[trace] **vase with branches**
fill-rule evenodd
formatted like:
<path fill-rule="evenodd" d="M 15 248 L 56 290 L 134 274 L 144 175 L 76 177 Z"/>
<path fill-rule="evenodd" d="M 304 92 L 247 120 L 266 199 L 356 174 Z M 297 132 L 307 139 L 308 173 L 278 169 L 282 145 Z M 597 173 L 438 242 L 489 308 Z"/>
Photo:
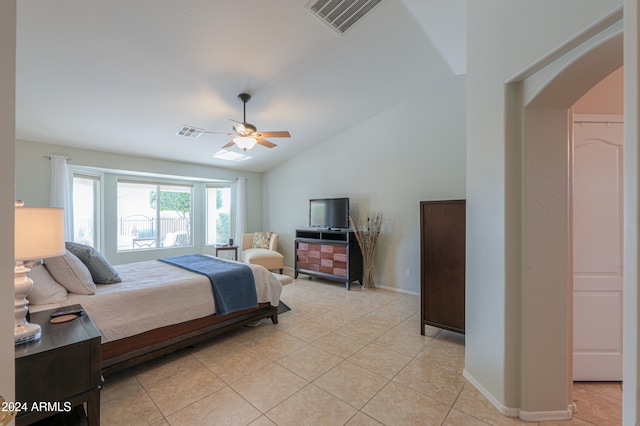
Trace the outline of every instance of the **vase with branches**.
<path fill-rule="evenodd" d="M 363 277 L 363 289 L 375 288 L 373 276 L 374 256 L 381 229 L 383 218 L 383 213 L 378 211 L 365 214 L 355 215 L 349 215 L 349 221 L 354 232 L 362 253 L 364 270 Z"/>

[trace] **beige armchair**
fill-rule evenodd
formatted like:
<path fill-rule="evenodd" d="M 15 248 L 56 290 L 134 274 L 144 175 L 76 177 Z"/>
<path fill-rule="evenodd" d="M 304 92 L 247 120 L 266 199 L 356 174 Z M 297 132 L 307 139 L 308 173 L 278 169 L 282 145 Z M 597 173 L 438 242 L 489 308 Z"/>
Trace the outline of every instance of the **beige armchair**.
<path fill-rule="evenodd" d="M 278 270 L 282 275 L 284 260 L 283 255 L 277 251 L 278 238 L 278 234 L 272 233 L 244 233 L 242 236 L 241 246 L 242 254 L 242 261 L 246 263 L 257 264 L 262 266 L 269 270 Z M 262 246 L 256 248 L 261 242 Z"/>

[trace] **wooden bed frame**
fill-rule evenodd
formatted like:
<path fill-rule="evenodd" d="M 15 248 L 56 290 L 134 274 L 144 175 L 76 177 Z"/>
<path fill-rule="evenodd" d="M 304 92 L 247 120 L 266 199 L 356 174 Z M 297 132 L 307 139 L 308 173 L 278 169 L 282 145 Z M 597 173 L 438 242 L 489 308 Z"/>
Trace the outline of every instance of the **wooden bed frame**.
<path fill-rule="evenodd" d="M 240 311 L 221 317 L 214 315 L 156 329 L 133 336 L 101 344 L 102 356 L 102 374 L 109 374 L 136 365 L 214 337 L 264 318 L 270 318 L 274 324 L 278 323 L 278 309 L 267 302 L 259 304 L 257 308 Z"/>

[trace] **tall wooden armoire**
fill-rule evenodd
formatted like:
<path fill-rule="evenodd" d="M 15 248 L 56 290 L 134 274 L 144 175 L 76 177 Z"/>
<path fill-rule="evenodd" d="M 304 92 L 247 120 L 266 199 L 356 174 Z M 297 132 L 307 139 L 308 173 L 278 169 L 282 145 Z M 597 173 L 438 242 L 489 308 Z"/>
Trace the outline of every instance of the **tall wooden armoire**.
<path fill-rule="evenodd" d="M 424 324 L 461 333 L 465 333 L 465 236 L 466 204 L 465 200 L 444 200 L 442 201 L 424 201 L 420 203 L 420 245 L 421 273 L 421 335 L 425 334 Z"/>

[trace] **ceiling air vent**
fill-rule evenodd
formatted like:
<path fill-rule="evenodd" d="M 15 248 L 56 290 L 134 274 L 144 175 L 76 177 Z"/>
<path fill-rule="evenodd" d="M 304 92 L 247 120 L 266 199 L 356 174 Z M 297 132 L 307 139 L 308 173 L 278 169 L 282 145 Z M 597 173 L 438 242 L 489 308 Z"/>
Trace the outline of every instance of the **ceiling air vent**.
<path fill-rule="evenodd" d="M 359 20 L 376 5 L 382 0 L 311 0 L 305 6 L 308 10 L 340 34 L 344 33 L 350 27 Z"/>
<path fill-rule="evenodd" d="M 176 135 L 194 139 L 199 137 L 205 131 L 202 129 L 184 125 L 181 129 L 176 132 Z"/>

